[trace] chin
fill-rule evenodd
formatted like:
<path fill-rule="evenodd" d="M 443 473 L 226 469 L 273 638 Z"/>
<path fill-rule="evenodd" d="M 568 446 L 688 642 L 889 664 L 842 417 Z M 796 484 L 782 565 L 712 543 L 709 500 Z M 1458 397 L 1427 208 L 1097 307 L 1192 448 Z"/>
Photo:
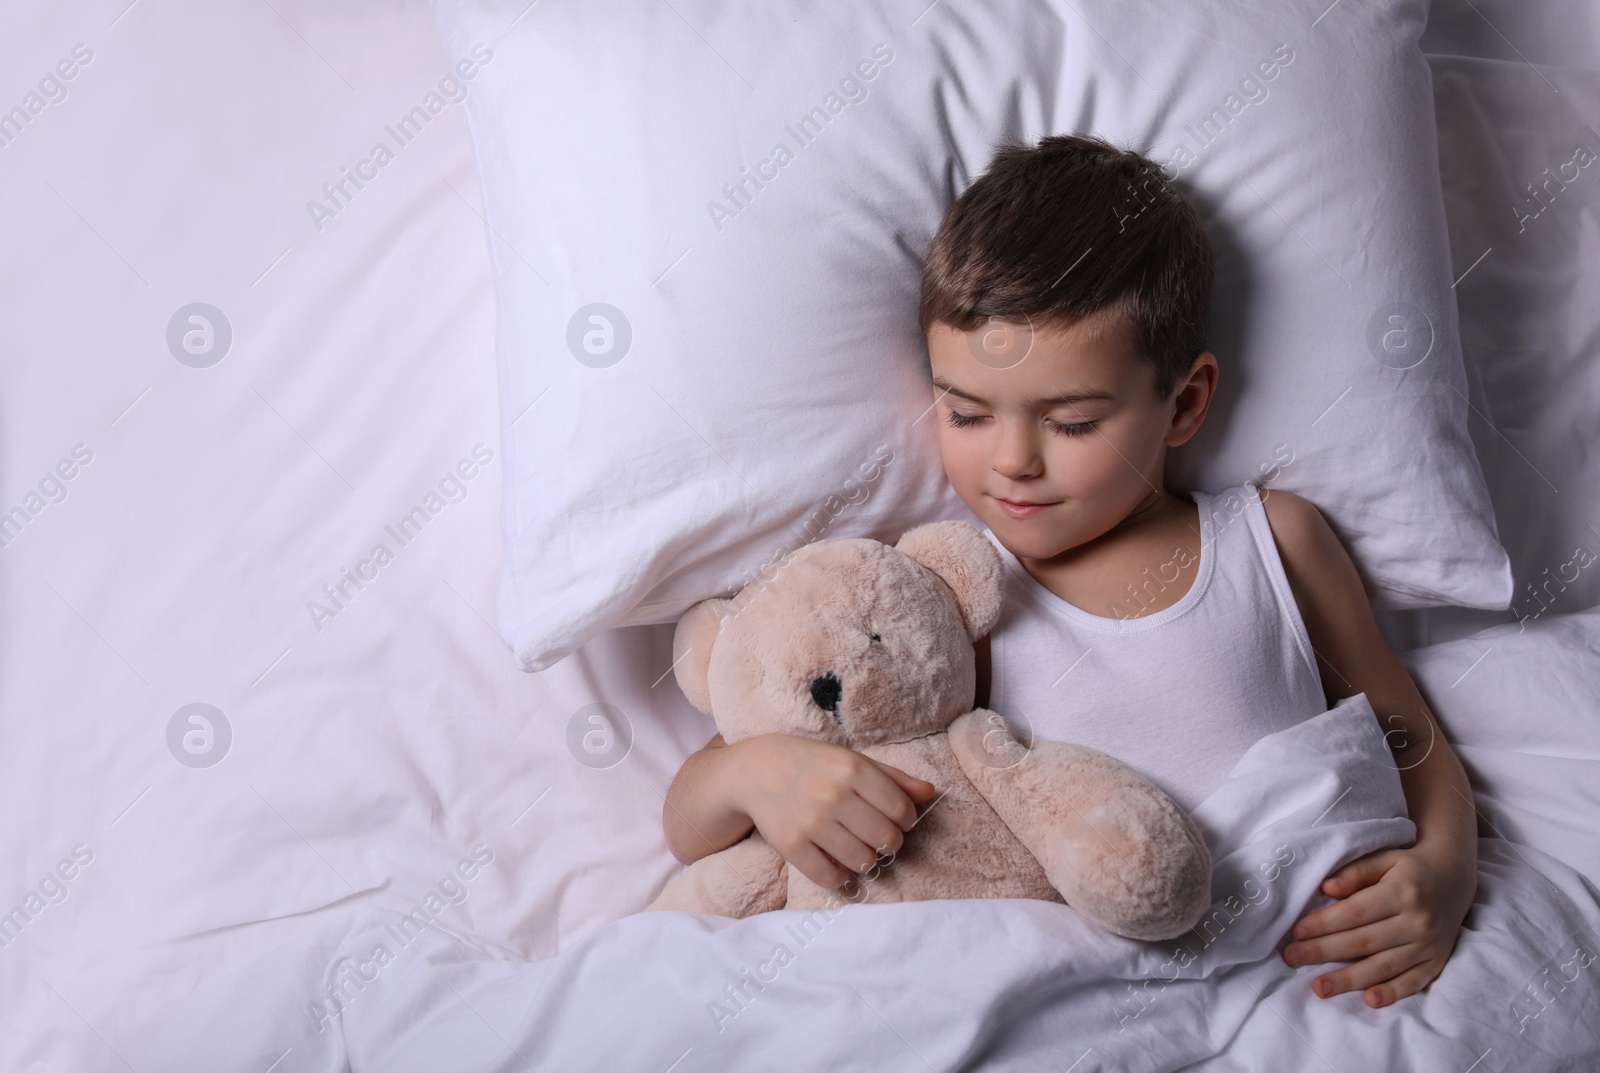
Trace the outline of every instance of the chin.
<path fill-rule="evenodd" d="M 1007 549 L 1020 558 L 1035 560 L 1050 560 L 1075 545 L 1070 537 L 1038 525 L 1032 521 L 1024 521 L 1002 516 L 989 522 L 989 527 L 1000 539 Z"/>

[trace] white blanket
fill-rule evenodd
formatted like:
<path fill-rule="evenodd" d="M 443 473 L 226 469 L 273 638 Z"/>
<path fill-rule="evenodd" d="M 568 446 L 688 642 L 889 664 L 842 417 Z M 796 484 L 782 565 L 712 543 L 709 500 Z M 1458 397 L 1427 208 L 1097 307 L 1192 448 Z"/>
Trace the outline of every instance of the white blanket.
<path fill-rule="evenodd" d="M 600 929 L 548 961 L 528 962 L 433 928 L 413 929 L 393 911 L 370 912 L 321 951 L 294 951 L 249 968 L 260 994 L 263 973 L 301 981 L 276 1012 L 216 1005 L 191 1017 L 180 1056 L 191 1068 L 251 1049 L 293 1056 L 286 1068 L 402 1071 L 560 1069 L 667 1071 L 750 1069 L 967 1069 L 1174 1070 L 1187 1067 L 1246 1068 L 1228 1054 L 1303 1054 L 1302 1068 L 1383 1069 L 1398 1044 L 1416 1067 L 1464 1070 L 1491 1049 L 1526 1070 L 1579 1068 L 1580 1056 L 1600 1051 L 1600 1005 L 1590 965 L 1600 929 L 1600 899 L 1574 872 L 1546 857 L 1530 868 L 1526 850 L 1485 839 L 1480 900 L 1445 975 L 1425 994 L 1379 1012 L 1365 1009 L 1358 994 L 1315 1000 L 1308 987 L 1320 967 L 1291 970 L 1275 955 L 1290 925 L 1314 901 L 1320 880 L 1347 860 L 1413 837 L 1396 773 L 1367 700 L 1358 696 L 1315 719 L 1260 741 L 1195 814 L 1214 850 L 1213 909 L 1194 931 L 1170 942 L 1138 943 L 1102 933 L 1067 907 L 1030 901 L 951 901 L 843 908 L 831 914 L 782 911 L 739 921 L 674 913 L 640 914 Z"/>

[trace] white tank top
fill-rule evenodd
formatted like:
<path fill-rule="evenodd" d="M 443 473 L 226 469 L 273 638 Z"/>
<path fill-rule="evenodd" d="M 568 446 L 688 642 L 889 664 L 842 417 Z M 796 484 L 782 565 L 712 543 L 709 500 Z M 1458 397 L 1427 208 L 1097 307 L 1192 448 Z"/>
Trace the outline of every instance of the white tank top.
<path fill-rule="evenodd" d="M 1284 572 L 1257 489 L 1250 483 L 1217 495 L 1195 492 L 1202 532 L 1198 569 L 1190 590 L 1174 605 L 1136 619 L 1091 614 L 1048 591 L 988 532 L 1006 564 L 1006 605 L 991 637 L 990 707 L 1032 735 L 1090 746 L 1129 764 L 1190 811 L 1219 786 L 1246 750 L 1260 738 L 1323 712 L 1327 707 L 1310 641 Z M 1145 573 L 1139 589 L 1153 594 L 1178 577 L 1179 558 Z M 1131 616 L 1138 606 L 1131 594 L 1126 602 Z"/>

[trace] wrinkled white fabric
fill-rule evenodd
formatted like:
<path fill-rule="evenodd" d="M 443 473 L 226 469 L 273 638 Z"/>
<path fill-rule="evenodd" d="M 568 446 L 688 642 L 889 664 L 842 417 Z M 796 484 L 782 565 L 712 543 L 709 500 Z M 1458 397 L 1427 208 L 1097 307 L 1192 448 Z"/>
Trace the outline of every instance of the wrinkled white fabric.
<path fill-rule="evenodd" d="M 676 913 L 643 913 L 606 926 L 548 961 L 529 963 L 431 929 L 406 943 L 395 913 L 373 913 L 274 968 L 347 993 L 335 1017 L 326 1002 L 282 1002 L 274 1018 L 273 1039 L 293 1049 L 305 1069 L 383 1070 L 387 1073 L 596 1068 L 623 1071 L 762 1069 L 932 1069 L 1148 1071 L 1190 1068 L 1312 1068 L 1322 1053 L 1339 1068 L 1393 1069 L 1393 1048 L 1403 1044 L 1408 1068 L 1464 1068 L 1490 1048 L 1520 1069 L 1568 1069 L 1600 1048 L 1600 996 L 1591 967 L 1600 902 L 1571 870 L 1532 851 L 1484 840 L 1481 897 L 1445 975 L 1427 992 L 1384 1011 L 1366 1010 L 1357 993 L 1319 1001 L 1308 988 L 1319 967 L 1290 970 L 1274 953 L 1303 909 L 1327 900 L 1315 892 L 1323 876 L 1355 856 L 1412 838 L 1396 772 L 1369 704 L 1359 696 L 1318 717 L 1260 740 L 1195 815 L 1214 850 L 1213 908 L 1195 930 L 1169 942 L 1138 943 L 1102 933 L 1067 907 L 1027 901 L 954 901 L 847 907 L 832 914 L 783 911 L 738 921 Z M 207 1031 L 165 1051 L 191 1060 L 229 1053 L 252 1019 L 202 1003 Z"/>

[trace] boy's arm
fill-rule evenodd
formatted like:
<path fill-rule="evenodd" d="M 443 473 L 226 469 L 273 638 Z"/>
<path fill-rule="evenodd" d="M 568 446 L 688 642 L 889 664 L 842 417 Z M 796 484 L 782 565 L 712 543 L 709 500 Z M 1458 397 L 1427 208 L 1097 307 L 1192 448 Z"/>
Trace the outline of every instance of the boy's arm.
<path fill-rule="evenodd" d="M 666 793 L 662 819 L 669 847 L 678 859 L 686 864 L 741 841 L 754 827 L 793 866 L 819 885 L 830 889 L 841 885 L 853 872 L 868 872 L 880 853 L 896 853 L 917 817 L 916 805 L 934 797 L 934 785 L 843 747 L 784 734 L 765 734 L 728 746 L 719 734 L 685 762 Z"/>
<path fill-rule="evenodd" d="M 719 785 L 726 778 L 729 754 L 723 736 L 719 732 L 701 749 L 687 758 L 670 785 L 664 801 L 663 826 L 669 848 L 680 862 L 687 864 L 734 844 L 748 835 L 754 827 L 748 816 L 723 804 L 729 793 Z"/>
<path fill-rule="evenodd" d="M 1314 506 L 1292 493 L 1274 490 L 1265 499 L 1266 512 L 1286 573 L 1318 659 L 1324 689 L 1330 702 L 1365 692 L 1391 745 L 1418 840 L 1409 849 L 1380 851 L 1349 864 L 1323 881 L 1323 892 L 1340 900 L 1297 921 L 1283 957 L 1290 966 L 1338 960 L 1355 963 L 1317 978 L 1312 986 L 1321 997 L 1363 988 L 1365 1003 L 1375 1009 L 1417 992 L 1438 976 L 1452 951 L 1476 887 L 1476 813 L 1465 772 L 1404 665 L 1380 633 L 1358 573 L 1340 541 Z"/>

